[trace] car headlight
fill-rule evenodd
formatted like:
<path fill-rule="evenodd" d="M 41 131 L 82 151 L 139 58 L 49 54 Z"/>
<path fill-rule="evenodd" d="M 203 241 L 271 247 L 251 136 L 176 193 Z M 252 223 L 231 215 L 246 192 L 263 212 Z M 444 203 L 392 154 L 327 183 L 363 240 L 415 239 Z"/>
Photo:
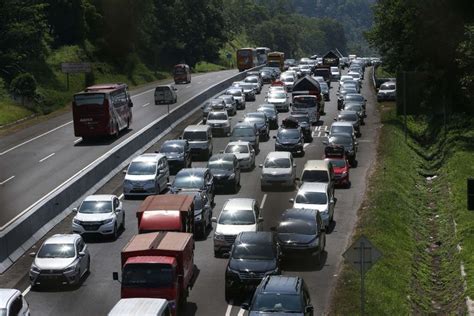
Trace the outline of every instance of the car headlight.
<path fill-rule="evenodd" d="M 75 224 L 80 225 L 83 223 L 81 221 L 75 218 L 73 218 L 73 223 Z"/>
<path fill-rule="evenodd" d="M 345 172 L 341 172 L 343 173 L 340 175 L 345 176 L 349 173 L 347 171 L 343 171 Z"/>
<path fill-rule="evenodd" d="M 30 269 L 30 273 L 31 272 L 35 274 L 38 274 L 42 271 L 33 263 Z"/>
<path fill-rule="evenodd" d="M 235 173 L 232 173 L 228 178 L 229 180 L 233 180 L 235 177 Z"/>
<path fill-rule="evenodd" d="M 108 224 L 113 222 L 114 220 L 114 218 L 110 218 L 105 220 L 101 223 L 104 224 Z"/>
<path fill-rule="evenodd" d="M 224 235 L 222 234 L 215 233 L 214 235 L 214 239 L 219 240 L 223 240 L 221 241 L 225 240 Z"/>
<path fill-rule="evenodd" d="M 319 238 L 315 238 L 309 245 L 310 247 L 314 247 L 318 245 L 319 243 Z"/>
<path fill-rule="evenodd" d="M 77 262 L 74 263 L 66 268 L 64 271 L 64 273 L 71 273 L 76 271 L 78 267 Z"/>
<path fill-rule="evenodd" d="M 280 274 L 280 270 L 279 267 L 277 267 L 273 270 L 265 272 L 265 275 L 273 275 Z"/>

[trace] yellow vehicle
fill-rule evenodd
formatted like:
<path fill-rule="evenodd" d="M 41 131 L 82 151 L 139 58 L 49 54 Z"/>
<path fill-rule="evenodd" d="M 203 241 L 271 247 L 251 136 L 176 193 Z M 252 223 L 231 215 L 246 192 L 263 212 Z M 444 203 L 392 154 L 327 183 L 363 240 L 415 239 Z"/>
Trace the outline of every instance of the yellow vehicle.
<path fill-rule="evenodd" d="M 276 67 L 280 69 L 282 71 L 284 71 L 284 64 L 285 56 L 283 52 L 271 52 L 269 53 L 268 54 L 268 66 L 271 67 Z"/>

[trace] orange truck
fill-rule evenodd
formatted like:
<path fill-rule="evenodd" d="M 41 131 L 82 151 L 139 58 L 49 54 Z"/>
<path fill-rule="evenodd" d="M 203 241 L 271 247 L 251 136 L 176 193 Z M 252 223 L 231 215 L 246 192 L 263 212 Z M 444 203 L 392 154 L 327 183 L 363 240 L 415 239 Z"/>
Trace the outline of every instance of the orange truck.
<path fill-rule="evenodd" d="M 136 213 L 138 221 L 138 229 L 139 233 L 143 233 L 161 231 L 169 231 L 193 233 L 194 229 L 194 197 L 190 195 L 180 195 L 169 194 L 165 195 L 152 195 L 147 197 L 142 203 Z"/>
<path fill-rule="evenodd" d="M 138 297 L 167 299 L 173 315 L 180 315 L 191 287 L 195 279 L 194 254 L 194 242 L 192 234 L 175 232 L 157 232 L 135 235 L 122 250 L 121 255 L 122 276 L 121 285 L 121 298 L 133 298 Z M 113 272 L 113 279 L 119 281 L 119 276 L 118 272 Z"/>

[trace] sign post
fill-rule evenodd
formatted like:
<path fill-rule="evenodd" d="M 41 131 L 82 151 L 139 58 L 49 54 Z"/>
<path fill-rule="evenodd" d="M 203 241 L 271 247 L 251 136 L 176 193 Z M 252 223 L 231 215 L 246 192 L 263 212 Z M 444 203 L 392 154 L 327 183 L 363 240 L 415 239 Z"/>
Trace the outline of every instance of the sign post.
<path fill-rule="evenodd" d="M 61 63 L 61 71 L 66 74 L 67 86 L 67 90 L 69 90 L 69 74 L 72 73 L 88 73 L 92 71 L 91 63 L 87 62 L 71 62 L 69 63 Z"/>
<path fill-rule="evenodd" d="M 365 236 L 362 236 L 354 242 L 344 253 L 343 256 L 346 260 L 355 269 L 360 272 L 361 281 L 360 298 L 360 302 L 361 316 L 365 315 L 365 286 L 364 282 L 366 272 L 383 256 L 378 249 L 373 246 L 370 242 Z"/>

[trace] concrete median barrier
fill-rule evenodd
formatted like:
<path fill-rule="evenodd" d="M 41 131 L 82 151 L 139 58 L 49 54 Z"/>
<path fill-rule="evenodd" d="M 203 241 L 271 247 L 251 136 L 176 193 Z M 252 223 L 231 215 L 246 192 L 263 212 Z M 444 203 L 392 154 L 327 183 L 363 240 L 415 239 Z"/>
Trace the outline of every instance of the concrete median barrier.
<path fill-rule="evenodd" d="M 234 81 L 245 78 L 246 72 L 241 72 L 212 86 L 170 111 L 170 113 L 157 119 L 110 150 L 57 187 L 0 229 L 0 273 L 2 273 L 59 222 L 69 215 L 72 209 L 72 205 L 76 205 L 85 196 L 93 193 L 101 186 L 127 165 L 133 157 L 144 152 L 162 137 L 178 124 L 200 109 L 200 105 L 206 100 L 217 94 L 226 88 Z"/>

